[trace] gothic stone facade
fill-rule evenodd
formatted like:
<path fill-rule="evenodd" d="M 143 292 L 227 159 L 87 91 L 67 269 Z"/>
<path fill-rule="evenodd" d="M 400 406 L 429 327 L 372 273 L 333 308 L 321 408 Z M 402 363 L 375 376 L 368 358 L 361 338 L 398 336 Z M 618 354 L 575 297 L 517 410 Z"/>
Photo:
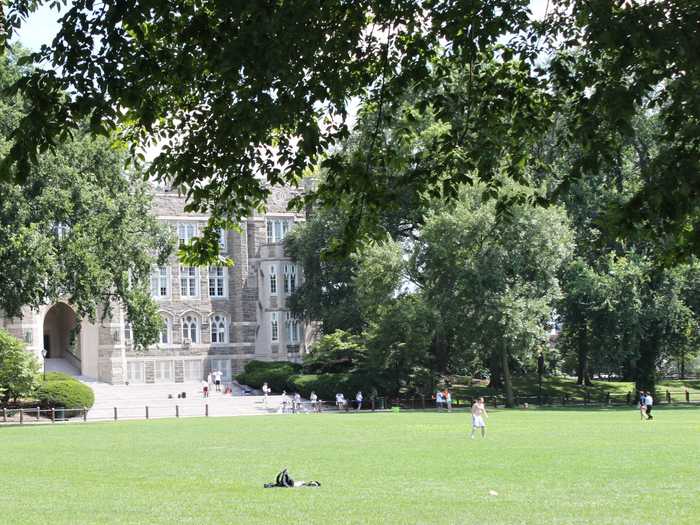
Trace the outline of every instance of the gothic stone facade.
<path fill-rule="evenodd" d="M 286 256 L 282 240 L 294 224 L 304 220 L 303 215 L 287 212 L 287 203 L 299 190 L 288 188 L 274 188 L 265 214 L 256 213 L 241 222 L 239 231 L 221 232 L 221 251 L 235 261 L 233 267 L 186 268 L 173 255 L 164 267 L 155 268 L 151 280 L 151 289 L 164 321 L 159 342 L 146 352 L 134 352 L 131 343 L 131 331 L 121 310 L 115 307 L 112 319 L 96 325 L 83 320 L 78 327 L 73 311 L 68 304 L 47 305 L 36 311 L 27 310 L 21 319 L 0 319 L 0 326 L 27 342 L 27 347 L 41 359 L 42 348 L 48 350 L 48 357 L 67 359 L 87 377 L 114 384 L 201 381 L 210 371 L 220 370 L 227 382 L 251 360 L 297 360 L 307 350 L 311 331 L 290 315 L 285 301 L 303 279 L 301 269 Z M 154 214 L 185 242 L 206 224 L 208 216 L 184 213 L 184 200 L 177 192 L 157 191 L 154 200 Z"/>

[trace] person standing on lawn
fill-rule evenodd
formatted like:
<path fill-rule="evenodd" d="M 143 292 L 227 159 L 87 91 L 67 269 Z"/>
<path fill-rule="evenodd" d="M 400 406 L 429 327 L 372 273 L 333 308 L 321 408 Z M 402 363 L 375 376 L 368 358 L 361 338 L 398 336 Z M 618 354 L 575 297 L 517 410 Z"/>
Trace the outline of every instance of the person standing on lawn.
<path fill-rule="evenodd" d="M 480 428 L 482 437 L 483 439 L 485 436 L 485 424 L 484 417 L 489 418 L 485 407 L 484 398 L 480 396 L 473 404 L 471 410 L 472 420 L 472 424 L 471 439 L 473 439 L 477 428 Z"/>
<path fill-rule="evenodd" d="M 639 405 L 640 415 L 640 419 L 642 420 L 646 419 L 646 406 L 645 399 L 646 401 L 646 396 L 644 391 L 640 391 Z"/>
<path fill-rule="evenodd" d="M 646 392 L 645 399 L 645 403 L 646 413 L 647 419 L 653 419 L 653 416 L 651 414 L 653 406 L 653 398 L 650 392 Z"/>

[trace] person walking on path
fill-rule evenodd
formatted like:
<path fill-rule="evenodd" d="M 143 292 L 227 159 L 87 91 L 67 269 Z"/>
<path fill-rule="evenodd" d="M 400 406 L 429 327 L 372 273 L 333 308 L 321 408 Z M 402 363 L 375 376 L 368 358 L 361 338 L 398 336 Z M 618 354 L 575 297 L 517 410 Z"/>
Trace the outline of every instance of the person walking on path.
<path fill-rule="evenodd" d="M 640 391 L 639 406 L 640 416 L 640 420 L 643 420 L 647 418 L 646 415 L 646 404 L 645 402 L 646 396 L 644 391 Z"/>
<path fill-rule="evenodd" d="M 209 373 L 206 380 L 208 384 L 209 390 L 211 390 L 213 383 L 212 373 L 210 371 Z"/>
<path fill-rule="evenodd" d="M 220 370 L 216 370 L 213 374 L 215 386 L 217 392 L 221 392 L 221 379 L 223 374 Z"/>
<path fill-rule="evenodd" d="M 318 404 L 318 397 L 314 390 L 312 391 L 309 398 L 310 399 L 312 411 L 316 412 L 320 412 L 320 408 Z"/>
<path fill-rule="evenodd" d="M 647 419 L 653 419 L 653 417 L 651 413 L 652 412 L 653 404 L 653 400 L 652 396 L 650 392 L 646 392 L 645 399 L 645 403 L 646 413 Z"/>
<path fill-rule="evenodd" d="M 203 398 L 208 398 L 209 396 L 209 384 L 208 382 L 203 380 L 202 383 L 202 390 Z"/>
<path fill-rule="evenodd" d="M 358 411 L 360 411 L 362 406 L 363 398 L 362 392 L 360 391 L 358 391 L 356 395 L 357 412 Z"/>
<path fill-rule="evenodd" d="M 485 406 L 484 399 L 485 398 L 481 397 L 474 401 L 471 410 L 472 420 L 472 424 L 471 439 L 474 439 L 477 427 L 481 429 L 482 438 L 485 438 L 486 428 L 484 417 L 489 418 Z"/>
<path fill-rule="evenodd" d="M 268 397 L 271 390 L 267 382 L 265 382 L 262 387 L 262 391 L 264 396 L 263 403 L 264 401 L 264 405 L 267 409 L 268 403 Z"/>
<path fill-rule="evenodd" d="M 448 389 L 445 389 L 444 394 L 444 396 L 448 412 L 451 412 L 452 406 L 452 401 L 451 394 Z"/>

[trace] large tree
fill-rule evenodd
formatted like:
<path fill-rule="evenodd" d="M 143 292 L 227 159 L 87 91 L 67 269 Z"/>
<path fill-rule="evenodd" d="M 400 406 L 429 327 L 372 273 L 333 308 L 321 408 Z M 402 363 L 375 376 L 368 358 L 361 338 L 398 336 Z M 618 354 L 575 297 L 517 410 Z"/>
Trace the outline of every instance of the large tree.
<path fill-rule="evenodd" d="M 464 188 L 454 208 L 439 209 L 428 218 L 417 242 L 413 257 L 413 273 L 429 303 L 438 314 L 439 331 L 435 342 L 443 347 L 445 363 L 475 350 L 484 364 L 490 365 L 494 382 L 502 378 L 508 405 L 514 404 L 510 366 L 511 360 L 527 358 L 540 346 L 546 335 L 546 326 L 552 315 L 554 304 L 560 293 L 557 275 L 562 264 L 572 253 L 572 236 L 563 209 L 555 207 L 544 209 L 518 205 L 511 208 L 511 215 L 507 221 L 498 221 L 494 203 L 483 201 L 483 187 Z M 517 191 L 513 184 L 504 181 L 504 187 Z"/>
<path fill-rule="evenodd" d="M 66 297 L 80 316 L 95 321 L 99 315 L 110 315 L 113 304 L 123 306 L 134 329 L 134 341 L 139 348 L 155 342 L 162 321 L 150 296 L 149 281 L 152 264 L 166 257 L 170 250 L 170 234 L 158 223 L 151 211 L 151 190 L 139 177 L 130 176 L 123 171 L 125 154 L 123 146 L 103 138 L 96 139 L 81 128 L 75 132 L 73 138 L 39 156 L 23 184 L 0 180 L 0 308 L 6 316 L 20 316 L 24 306 L 35 308 Z M 6 153 L 13 143 L 11 131 L 24 116 L 24 100 L 18 95 L 0 98 L 0 152 Z M 4 88 L 20 72 L 11 55 L 0 58 L 0 82 Z"/>
<path fill-rule="evenodd" d="M 531 148 L 554 124 L 554 116 L 566 111 L 573 115 L 557 139 L 563 146 L 579 144 L 583 153 L 563 182 L 598 172 L 601 163 L 617 156 L 622 140 L 636 135 L 632 122 L 640 108 L 657 113 L 664 130 L 658 150 L 648 156 L 642 184 L 620 214 L 606 219 L 626 234 L 639 230 L 654 238 L 663 237 L 670 255 L 683 256 L 698 250 L 698 189 L 700 101 L 697 95 L 700 4 L 686 0 L 649 1 L 553 0 L 543 20 L 533 20 L 526 0 L 484 0 L 458 3 L 450 0 L 254 1 L 73 0 L 60 21 L 62 27 L 54 41 L 31 58 L 48 66 L 25 75 L 16 85 L 31 101 L 30 113 L 15 127 L 13 144 L 0 165 L 0 177 L 26 179 L 38 153 L 89 121 L 92 133 L 106 133 L 118 129 L 136 144 L 160 143 L 162 148 L 149 173 L 187 187 L 191 210 L 207 208 L 224 217 L 240 216 L 265 203 L 267 184 L 294 183 L 321 152 L 348 139 L 346 100 L 356 96 L 376 107 L 374 131 L 351 166 L 332 155 L 326 161 L 330 176 L 319 193 L 350 195 L 357 227 L 346 230 L 348 237 L 359 237 L 379 219 L 372 209 L 396 203 L 388 175 L 397 159 L 394 148 L 386 147 L 386 122 L 404 117 L 399 106 L 412 97 L 421 111 L 433 111 L 444 130 L 436 140 L 407 161 L 406 179 L 417 197 L 440 186 L 444 197 L 455 197 L 458 186 L 474 178 L 491 184 L 489 195 L 499 197 L 498 175 L 504 167 L 521 183 L 529 169 L 548 171 L 548 161 Z M 12 0 L 4 24 L 10 38 L 33 8 L 50 0 Z"/>

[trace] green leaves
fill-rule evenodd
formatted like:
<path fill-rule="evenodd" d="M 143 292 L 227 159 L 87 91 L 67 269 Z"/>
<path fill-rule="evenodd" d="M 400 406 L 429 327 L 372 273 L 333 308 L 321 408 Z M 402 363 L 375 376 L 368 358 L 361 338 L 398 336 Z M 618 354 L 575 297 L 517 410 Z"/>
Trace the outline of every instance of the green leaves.
<path fill-rule="evenodd" d="M 34 354 L 26 351 L 23 343 L 0 328 L 0 397 L 4 405 L 10 400 L 15 400 L 20 397 L 29 396 L 39 384 L 39 362 Z"/>

